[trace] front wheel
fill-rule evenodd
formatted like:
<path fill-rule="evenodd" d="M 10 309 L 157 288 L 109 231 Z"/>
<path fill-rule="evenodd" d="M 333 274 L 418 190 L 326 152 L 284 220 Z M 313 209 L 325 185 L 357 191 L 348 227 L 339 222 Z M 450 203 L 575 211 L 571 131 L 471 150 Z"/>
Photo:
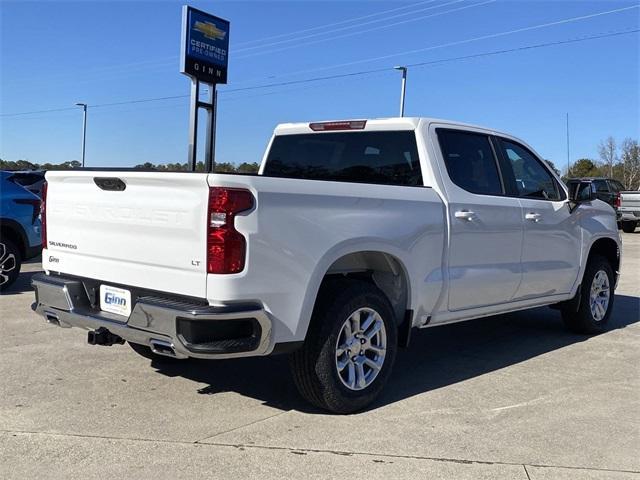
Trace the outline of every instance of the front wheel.
<path fill-rule="evenodd" d="M 302 396 L 317 407 L 341 414 L 350 413 L 363 409 L 374 401 L 383 388 L 392 369 L 397 349 L 397 326 L 392 308 L 384 293 L 369 283 L 353 280 L 331 281 L 324 286 L 318 298 L 304 346 L 292 354 L 290 364 L 295 383 Z"/>
<path fill-rule="evenodd" d="M 590 334 L 602 333 L 605 329 L 610 317 L 614 302 L 614 293 L 615 277 L 611 265 L 607 259 L 596 254 L 589 260 L 585 272 L 580 293 L 580 301 L 578 311 L 573 311 L 569 308 L 562 310 L 562 315 L 565 325 L 571 330 L 577 333 Z"/>
<path fill-rule="evenodd" d="M 624 221 L 626 222 L 622 222 L 622 228 L 623 232 L 628 233 L 634 233 L 637 226 L 638 221 Z"/>

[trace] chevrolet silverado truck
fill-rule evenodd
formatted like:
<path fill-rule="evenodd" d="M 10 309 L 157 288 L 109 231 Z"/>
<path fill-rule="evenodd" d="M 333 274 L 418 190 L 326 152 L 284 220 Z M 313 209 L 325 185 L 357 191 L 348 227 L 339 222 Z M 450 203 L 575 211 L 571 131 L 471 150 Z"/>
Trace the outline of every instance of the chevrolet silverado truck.
<path fill-rule="evenodd" d="M 620 191 L 620 205 L 618 210 L 620 215 L 620 221 L 622 225 L 622 230 L 626 233 L 633 233 L 640 222 L 640 190 L 636 191 Z"/>
<path fill-rule="evenodd" d="M 526 143 L 510 135 L 483 128 L 430 118 L 394 118 L 287 124 L 276 127 L 257 175 L 151 172 L 124 170 L 48 171 L 42 212 L 44 273 L 33 278 L 37 298 L 33 308 L 53 325 L 87 328 L 89 344 L 108 345 L 128 343 L 136 352 L 151 359 L 216 359 L 289 353 L 293 379 L 303 397 L 318 407 L 340 414 L 364 409 L 377 397 L 390 375 L 398 347 L 408 345 L 412 328 L 425 328 L 553 304 L 571 330 L 587 334 L 604 332 L 611 313 L 620 264 L 620 242 L 614 209 L 597 198 L 591 183 L 577 186 L 571 199 L 559 178 Z"/>

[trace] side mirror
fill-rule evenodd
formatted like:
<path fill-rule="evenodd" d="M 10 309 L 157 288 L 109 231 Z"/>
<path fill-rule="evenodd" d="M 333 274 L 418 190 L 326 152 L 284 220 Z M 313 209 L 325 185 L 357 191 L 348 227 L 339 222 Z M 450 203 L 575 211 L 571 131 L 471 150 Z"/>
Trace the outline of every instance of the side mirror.
<path fill-rule="evenodd" d="M 579 204 L 592 201 L 596 199 L 596 194 L 595 185 L 591 182 L 580 182 L 571 185 L 569 191 L 570 204 L 571 210 L 575 209 Z"/>
<path fill-rule="evenodd" d="M 590 202 L 596 199 L 596 194 L 595 185 L 591 182 L 580 182 L 576 187 L 572 200 L 576 203 Z"/>

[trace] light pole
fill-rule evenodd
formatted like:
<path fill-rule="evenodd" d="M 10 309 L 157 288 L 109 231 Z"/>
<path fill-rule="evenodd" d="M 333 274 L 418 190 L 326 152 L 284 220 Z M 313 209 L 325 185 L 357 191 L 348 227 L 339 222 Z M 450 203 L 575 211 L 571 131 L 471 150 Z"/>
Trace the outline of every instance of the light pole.
<path fill-rule="evenodd" d="M 400 117 L 404 117 L 405 98 L 406 88 L 407 70 L 407 66 L 396 66 L 393 68 L 402 72 L 401 92 L 400 105 Z"/>
<path fill-rule="evenodd" d="M 567 178 L 569 177 L 570 165 L 570 153 L 569 132 L 569 114 L 567 111 L 566 116 L 566 133 L 567 153 Z"/>
<path fill-rule="evenodd" d="M 83 108 L 83 123 L 82 146 L 82 166 L 84 169 L 85 163 L 85 147 L 86 139 L 87 117 L 87 104 L 85 103 L 76 103 L 76 106 L 79 106 Z"/>

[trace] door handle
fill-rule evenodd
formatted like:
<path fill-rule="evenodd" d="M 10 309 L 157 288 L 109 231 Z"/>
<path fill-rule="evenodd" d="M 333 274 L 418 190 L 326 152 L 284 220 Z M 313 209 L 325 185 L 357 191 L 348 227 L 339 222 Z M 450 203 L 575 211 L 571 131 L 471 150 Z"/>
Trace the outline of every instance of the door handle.
<path fill-rule="evenodd" d="M 468 221 L 472 221 L 475 216 L 475 213 L 471 211 L 467 210 L 461 210 L 455 212 L 454 216 L 459 219 Z"/>
<path fill-rule="evenodd" d="M 535 213 L 531 212 L 525 215 L 525 219 L 536 223 L 540 221 L 541 220 L 541 216 L 539 213 Z"/>

